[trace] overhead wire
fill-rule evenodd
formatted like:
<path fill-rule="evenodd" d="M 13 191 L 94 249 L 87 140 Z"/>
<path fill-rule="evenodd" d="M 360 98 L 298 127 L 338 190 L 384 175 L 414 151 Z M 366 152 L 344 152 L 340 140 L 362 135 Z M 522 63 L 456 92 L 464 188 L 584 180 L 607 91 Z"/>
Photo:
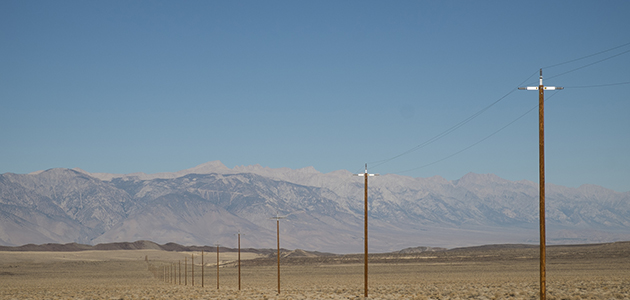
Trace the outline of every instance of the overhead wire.
<path fill-rule="evenodd" d="M 410 149 L 392 157 L 383 160 L 371 162 L 368 164 L 377 164 L 371 167 L 373 168 L 377 167 L 405 155 L 423 148 L 437 141 L 447 135 L 451 133 L 460 128 L 480 115 L 504 99 L 515 91 L 515 89 L 511 89 L 508 93 L 504 95 L 497 100 L 456 124 L 422 143 Z M 536 71 L 526 79 L 521 82 L 518 86 L 519 86 L 528 81 L 531 77 L 535 75 L 539 71 Z"/>
<path fill-rule="evenodd" d="M 612 83 L 607 84 L 603 84 L 584 86 L 565 86 L 565 88 L 588 88 L 605 87 L 619 85 L 621 85 L 630 84 L 630 81 L 626 82 Z"/>
<path fill-rule="evenodd" d="M 590 66 L 613 58 L 630 52 L 630 50 L 627 50 L 625 51 L 612 56 L 599 60 L 594 62 L 577 68 L 558 74 L 548 77 L 546 78 L 549 79 L 550 79 L 565 75 L 566 74 L 582 69 Z"/>
<path fill-rule="evenodd" d="M 630 45 L 630 42 L 628 43 L 605 50 L 592 54 L 578 58 L 548 66 L 544 67 L 543 68 L 543 69 L 547 69 L 566 64 L 584 59 L 608 52 L 626 46 Z"/>
<path fill-rule="evenodd" d="M 460 150 L 445 157 L 424 165 L 414 168 L 402 171 L 392 172 L 392 174 L 399 174 L 417 170 L 433 165 L 450 158 L 455 156 L 481 143 L 505 129 L 530 113 L 538 107 L 538 105 L 536 105 L 523 114 L 489 135 L 466 147 Z M 546 99 L 545 98 L 545 103 L 554 96 L 558 92 L 554 93 Z"/>
<path fill-rule="evenodd" d="M 516 90 L 512 90 L 497 100 L 458 123 L 418 145 L 399 154 L 386 159 L 372 162 L 368 164 L 377 164 L 371 167 L 377 167 L 398 158 L 423 148 L 435 142 L 465 125 L 504 99 Z M 443 161 L 461 153 L 469 149 L 493 136 L 511 125 L 529 113 L 537 107 L 537 105 L 503 127 L 482 139 L 465 148 L 454 153 L 448 156 L 428 164 L 415 168 L 393 173 L 403 173 L 423 168 Z M 609 49 L 585 56 L 545 67 L 544 69 L 551 68 L 577 61 L 602 54 L 620 48 L 630 45 L 630 43 L 626 43 Z M 547 78 L 551 79 L 597 64 L 630 52 L 630 49 L 608 57 L 579 67 Z M 586 86 L 564 87 L 567 88 L 589 88 L 606 86 L 630 84 L 630 82 L 623 82 L 619 83 L 606 84 Z M 529 80 L 533 76 L 539 72 L 537 71 L 518 85 L 520 86 Z M 554 97 L 555 93 L 549 97 Z"/>
<path fill-rule="evenodd" d="M 415 168 L 391 173 L 396 174 L 404 173 L 424 168 L 435 164 L 455 156 L 471 148 L 495 135 L 501 131 L 505 129 L 531 112 L 538 107 L 538 104 L 526 112 L 504 126 L 489 135 L 470 145 L 456 152 L 445 157 L 424 165 Z M 570 88 L 591 88 L 608 86 L 619 85 L 630 84 L 630 82 L 622 82 L 620 83 L 602 84 L 598 85 L 584 86 L 572 86 L 564 87 L 565 89 Z M 557 91 L 545 99 L 545 103 L 554 96 L 556 95 Z"/>

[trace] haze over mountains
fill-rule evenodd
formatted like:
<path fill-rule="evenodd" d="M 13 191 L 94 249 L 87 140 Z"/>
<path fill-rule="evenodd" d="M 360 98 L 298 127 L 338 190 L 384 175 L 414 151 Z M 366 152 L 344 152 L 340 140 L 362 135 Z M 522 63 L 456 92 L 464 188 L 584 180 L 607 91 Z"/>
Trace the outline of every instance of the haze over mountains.
<path fill-rule="evenodd" d="M 227 247 L 236 247 L 236 231 L 242 231 L 242 247 L 275 248 L 275 221 L 268 219 L 278 214 L 288 216 L 280 225 L 282 247 L 341 253 L 361 252 L 363 231 L 363 180 L 344 170 L 323 174 L 311 167 L 295 170 L 285 168 L 271 169 L 257 165 L 230 169 L 217 161 L 174 173 L 147 174 L 139 173 L 123 175 L 85 172 L 79 169 L 53 169 L 26 174 L 0 174 L 0 244 L 9 246 L 50 243 L 82 243 L 87 244 L 147 240 L 162 244 L 171 242 L 187 245 L 210 245 L 218 243 Z M 490 174 L 483 175 L 470 173 L 458 180 L 450 181 L 440 177 L 415 178 L 389 174 L 371 178 L 369 187 L 370 221 L 370 251 L 386 252 L 415 246 L 450 247 L 502 243 L 538 243 L 538 185 L 529 181 L 509 181 Z M 622 193 L 592 185 L 571 188 L 547 184 L 547 240 L 549 244 L 605 242 L 630 240 L 630 192 Z"/>

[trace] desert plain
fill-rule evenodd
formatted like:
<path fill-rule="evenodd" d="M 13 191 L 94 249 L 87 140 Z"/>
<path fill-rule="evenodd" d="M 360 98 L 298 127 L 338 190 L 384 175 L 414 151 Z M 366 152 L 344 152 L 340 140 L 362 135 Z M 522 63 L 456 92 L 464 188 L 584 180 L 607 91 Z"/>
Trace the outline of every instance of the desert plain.
<path fill-rule="evenodd" d="M 0 251 L 0 299 L 337 299 L 363 299 L 363 255 L 320 255 L 296 250 L 283 253 L 281 261 L 281 292 L 277 291 L 277 269 L 275 256 L 243 252 L 241 258 L 241 291 L 238 287 L 237 252 L 223 252 L 219 254 L 219 284 L 217 289 L 217 253 L 205 252 L 202 280 L 201 253 L 154 250 L 108 250 L 104 251 Z M 370 255 L 369 274 L 369 299 L 539 299 L 539 248 L 532 245 L 494 245 L 415 253 L 390 253 Z M 563 246 L 547 246 L 547 299 L 630 299 L 630 241 L 617 243 Z M 194 286 L 190 261 L 194 257 Z"/>

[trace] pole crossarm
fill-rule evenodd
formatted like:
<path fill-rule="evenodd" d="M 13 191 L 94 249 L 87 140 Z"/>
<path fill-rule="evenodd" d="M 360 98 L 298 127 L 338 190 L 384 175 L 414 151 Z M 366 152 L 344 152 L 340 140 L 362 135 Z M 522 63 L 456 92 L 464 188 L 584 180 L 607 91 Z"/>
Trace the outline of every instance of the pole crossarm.
<path fill-rule="evenodd" d="M 522 90 L 539 90 L 539 87 L 537 86 L 529 86 L 527 87 L 520 87 L 517 89 Z M 563 87 L 558 87 L 548 86 L 544 86 L 543 89 L 546 90 L 562 90 L 565 88 Z"/>
<path fill-rule="evenodd" d="M 543 82 L 542 69 L 540 69 L 539 86 L 532 86 L 522 87 L 518 87 L 518 90 L 563 90 L 564 88 L 565 87 L 546 86 L 543 85 Z"/>
<path fill-rule="evenodd" d="M 369 177 L 378 176 L 381 174 L 372 174 L 368 173 L 367 168 L 367 164 L 365 164 L 365 171 L 364 173 L 354 174 L 352 175 L 354 176 Z"/>

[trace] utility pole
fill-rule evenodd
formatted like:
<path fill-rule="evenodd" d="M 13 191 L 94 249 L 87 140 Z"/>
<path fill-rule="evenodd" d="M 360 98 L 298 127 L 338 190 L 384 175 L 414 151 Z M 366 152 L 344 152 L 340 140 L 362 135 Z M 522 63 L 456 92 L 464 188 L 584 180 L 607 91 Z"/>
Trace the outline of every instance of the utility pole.
<path fill-rule="evenodd" d="M 379 176 L 379 174 L 369 174 L 367 170 L 367 162 L 365 165 L 365 172 L 362 174 L 354 174 L 354 176 L 364 176 L 364 297 L 368 299 L 368 177 L 373 176 Z"/>
<path fill-rule="evenodd" d="M 237 234 L 238 238 L 238 286 L 239 292 L 241 289 L 241 253 L 240 238 L 241 236 L 240 229 Z"/>
<path fill-rule="evenodd" d="M 185 258 L 185 267 L 184 274 L 185 284 L 183 285 L 187 286 L 187 273 L 188 275 L 187 270 L 187 255 Z"/>
<path fill-rule="evenodd" d="M 202 250 L 201 253 L 201 276 L 202 274 L 201 281 L 201 286 L 204 287 L 204 250 Z"/>
<path fill-rule="evenodd" d="M 216 243 L 218 244 L 215 244 L 217 248 L 217 253 L 216 251 L 217 255 L 217 291 L 219 288 L 219 250 L 220 244 Z"/>
<path fill-rule="evenodd" d="M 192 279 L 191 283 L 193 287 L 194 285 L 194 278 L 195 280 L 194 271 L 194 254 L 191 254 L 191 281 Z"/>
<path fill-rule="evenodd" d="M 181 285 L 181 260 L 178 260 L 178 269 L 179 277 L 178 275 L 179 279 L 179 285 Z"/>
<path fill-rule="evenodd" d="M 562 90 L 563 87 L 544 86 L 543 83 L 542 68 L 540 71 L 539 86 L 518 87 L 519 90 L 539 90 L 539 182 L 539 200 L 540 244 L 540 300 L 546 300 L 546 241 L 545 218 L 545 172 L 544 149 L 544 90 Z"/>
<path fill-rule="evenodd" d="M 280 294 L 280 247 L 279 228 L 279 221 L 280 219 L 284 219 L 287 217 L 281 217 L 277 215 L 276 217 L 272 217 L 271 219 L 275 219 L 277 222 L 277 274 L 278 294 Z"/>

